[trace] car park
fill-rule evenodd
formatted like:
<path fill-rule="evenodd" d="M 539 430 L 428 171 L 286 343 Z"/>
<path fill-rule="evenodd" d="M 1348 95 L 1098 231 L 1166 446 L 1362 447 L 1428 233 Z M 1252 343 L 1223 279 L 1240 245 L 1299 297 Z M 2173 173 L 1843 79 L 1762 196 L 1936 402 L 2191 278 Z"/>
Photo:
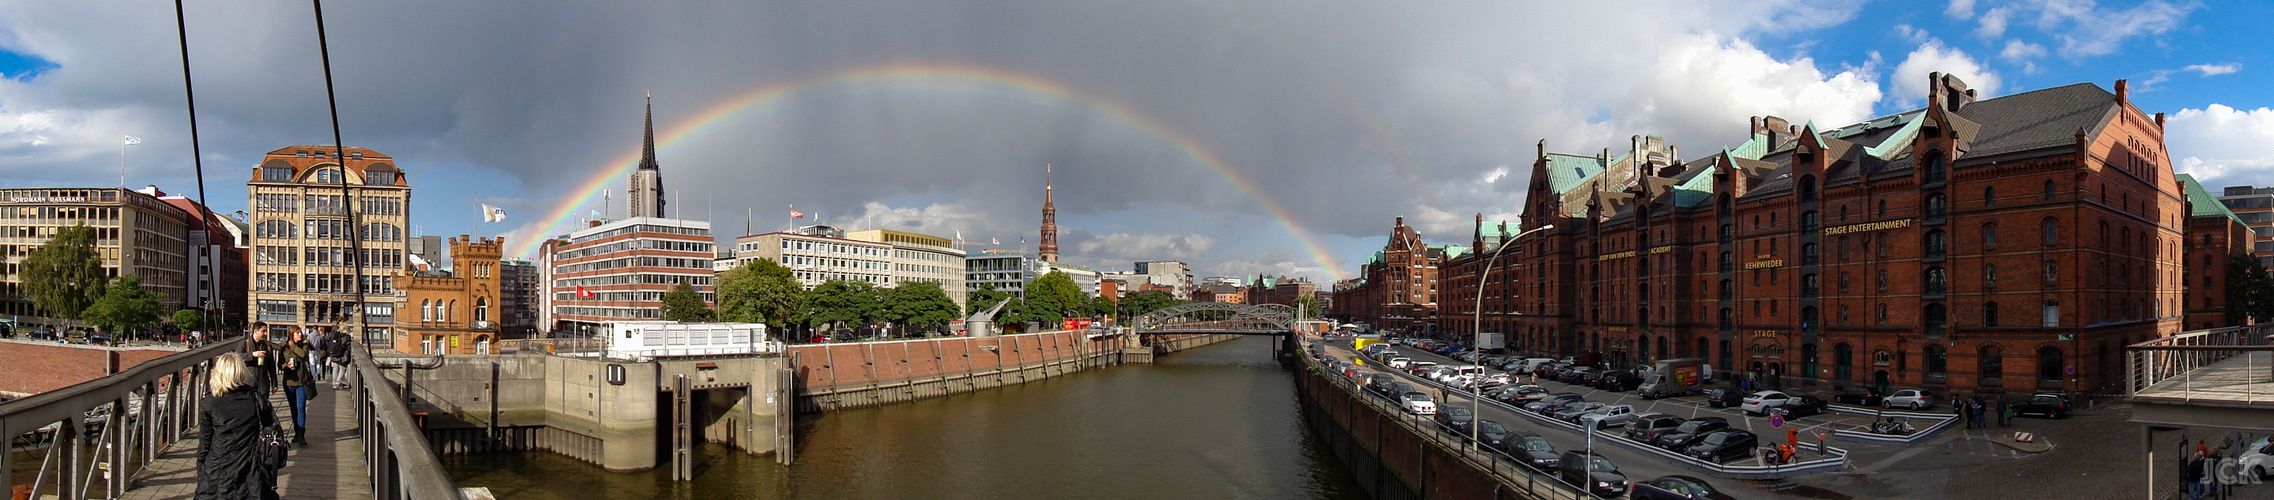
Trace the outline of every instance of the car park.
<path fill-rule="evenodd" d="M 1493 449 L 1504 449 L 1509 445 L 1508 441 L 1514 434 L 1503 425 L 1491 420 L 1477 420 L 1477 427 L 1474 432 L 1475 438 L 1482 446 Z M 1469 434 L 1463 434 L 1465 438 Z"/>
<path fill-rule="evenodd" d="M 1692 476 L 1670 475 L 1646 481 L 1633 482 L 1631 486 L 1630 497 L 1637 500 L 1737 500 L 1734 496 L 1716 490 L 1704 480 Z"/>
<path fill-rule="evenodd" d="M 1795 418 L 1804 416 L 1821 415 L 1829 405 L 1823 400 L 1813 396 L 1801 395 L 1792 397 L 1783 404 L 1769 409 L 1764 413 L 1784 416 L 1788 418 Z"/>
<path fill-rule="evenodd" d="M 1714 432 L 1706 435 L 1692 443 L 1683 451 L 1686 455 L 1713 463 L 1721 463 L 1734 459 L 1753 456 L 1758 445 L 1758 438 L 1752 433 L 1740 430 L 1729 429 Z"/>
<path fill-rule="evenodd" d="M 1576 401 L 1581 401 L 1585 398 L 1579 393 L 1559 393 L 1540 398 L 1524 406 L 1526 410 L 1544 414 L 1549 407 L 1567 404 Z"/>
<path fill-rule="evenodd" d="M 1637 389 L 1643 383 L 1643 376 L 1633 371 L 1613 371 L 1605 374 L 1597 383 L 1595 387 L 1614 392 L 1625 392 Z"/>
<path fill-rule="evenodd" d="M 1452 405 L 1440 409 L 1433 415 L 1438 424 L 1455 432 L 1466 434 L 1468 426 L 1472 424 L 1475 418 L 1475 414 L 1469 407 L 1461 405 Z"/>
<path fill-rule="evenodd" d="M 1741 406 L 1744 397 L 1743 393 L 1735 389 L 1713 389 L 1706 391 L 1708 406 L 1712 408 L 1727 408 Z"/>
<path fill-rule="evenodd" d="M 1586 488 L 1589 493 L 1600 496 L 1611 497 L 1624 495 L 1628 488 L 1626 479 L 1609 459 L 1575 450 L 1564 452 L 1560 458 L 1559 476 L 1568 483 Z"/>
<path fill-rule="evenodd" d="M 1575 423 L 1588 427 L 1599 429 L 1624 426 L 1632 422 L 1639 415 L 1631 405 L 1612 405 L 1597 408 L 1579 416 L 1574 419 Z"/>
<path fill-rule="evenodd" d="M 2067 397 L 2057 394 L 2035 394 L 2030 399 L 2008 406 L 2015 415 L 2037 415 L 2057 419 L 2066 418 L 2074 406 Z"/>
<path fill-rule="evenodd" d="M 1426 394 L 1418 392 L 1408 392 L 1400 395 L 1401 404 L 1407 412 L 1417 415 L 1434 415 L 1437 410 L 1434 401 Z"/>
<path fill-rule="evenodd" d="M 1678 427 L 1687 420 L 1681 417 L 1660 413 L 1651 413 L 1637 416 L 1627 427 L 1625 434 L 1628 439 L 1638 442 L 1647 443 L 1660 436 Z"/>
<path fill-rule="evenodd" d="M 1610 406 L 1605 402 L 1582 401 L 1570 404 L 1550 414 L 1554 418 L 1568 422 L 1577 423 L 1580 416 L 1596 409 Z"/>
<path fill-rule="evenodd" d="M 1527 431 L 1518 431 L 1508 438 L 1502 450 L 1529 467 L 1544 472 L 1555 471 L 1560 463 L 1560 457 L 1548 441 L 1536 433 Z"/>
<path fill-rule="evenodd" d="M 1663 448 L 1677 451 L 1686 447 L 1689 440 L 1698 435 L 1728 428 L 1730 423 L 1724 417 L 1702 417 L 1684 422 L 1672 430 L 1661 433 L 1652 443 Z"/>
<path fill-rule="evenodd" d="M 1929 391 L 1914 389 L 1904 389 L 1895 391 L 1881 400 L 1881 406 L 1886 409 L 1903 408 L 1917 411 L 1931 408 L 1934 404 L 1934 398 Z"/>
<path fill-rule="evenodd" d="M 1864 406 L 1878 406 L 1882 397 L 1876 391 L 1865 387 L 1848 387 L 1840 391 L 1833 396 L 1833 401 L 1837 403 Z"/>
<path fill-rule="evenodd" d="M 1744 398 L 1739 410 L 1752 414 L 1765 414 L 1768 409 L 1784 404 L 1790 400 L 1791 396 L 1779 391 L 1760 391 Z"/>

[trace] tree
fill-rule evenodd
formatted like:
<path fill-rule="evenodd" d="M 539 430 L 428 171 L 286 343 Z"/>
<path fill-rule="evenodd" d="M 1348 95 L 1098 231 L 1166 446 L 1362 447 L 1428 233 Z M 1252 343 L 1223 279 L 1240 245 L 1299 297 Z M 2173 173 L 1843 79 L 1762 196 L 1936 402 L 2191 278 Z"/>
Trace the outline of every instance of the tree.
<path fill-rule="evenodd" d="M 128 331 L 157 323 L 160 312 L 156 294 L 142 288 L 137 275 L 125 275 L 108 284 L 106 293 L 83 311 L 84 319 L 91 325 L 114 331 Z"/>
<path fill-rule="evenodd" d="M 204 321 L 204 316 L 200 311 L 193 309 L 183 309 L 175 312 L 172 317 L 173 323 L 179 328 L 186 330 L 197 330 L 202 329 Z"/>
<path fill-rule="evenodd" d="M 746 265 L 737 267 L 719 275 L 716 289 L 719 317 L 725 321 L 740 322 L 761 322 L 778 328 L 795 322 L 804 303 L 806 292 L 801 283 L 796 280 L 792 271 L 767 259 L 759 259 Z"/>
<path fill-rule="evenodd" d="M 663 305 L 662 318 L 668 321 L 711 321 L 714 317 L 714 313 L 701 297 L 700 293 L 687 283 L 683 281 L 662 296 Z"/>
<path fill-rule="evenodd" d="M 1122 312 L 1126 315 L 1134 317 L 1182 303 L 1167 292 L 1156 290 L 1149 290 L 1126 295 L 1123 299 Z"/>
<path fill-rule="evenodd" d="M 885 306 L 882 315 L 885 320 L 910 327 L 926 328 L 943 326 L 959 317 L 953 300 L 948 297 L 938 282 L 903 282 L 896 288 L 884 292 Z"/>
<path fill-rule="evenodd" d="M 66 319 L 81 319 L 87 308 L 104 296 L 108 279 L 95 249 L 96 231 L 82 224 L 58 229 L 53 237 L 29 253 L 19 266 L 24 289 L 36 307 Z"/>
<path fill-rule="evenodd" d="M 1010 296 L 1010 294 L 996 290 L 992 285 L 983 285 L 978 289 L 969 291 L 967 295 L 965 315 L 975 314 L 987 310 Z"/>
<path fill-rule="evenodd" d="M 1031 321 L 1042 323 L 1047 328 L 1055 329 L 1069 312 L 1078 313 L 1085 303 L 1085 295 L 1065 272 L 1054 270 L 1036 279 L 1027 286 L 1026 300 Z"/>
<path fill-rule="evenodd" d="M 2252 254 L 2235 254 L 2230 257 L 2228 269 L 2228 311 L 2246 322 L 2274 319 L 2274 277 L 2269 276 L 2267 268 Z"/>
<path fill-rule="evenodd" d="M 1083 315 L 1091 317 L 1108 317 L 1115 314 L 1115 301 L 1108 299 L 1102 295 L 1089 297 L 1085 302 L 1080 311 Z"/>
<path fill-rule="evenodd" d="M 865 324 L 870 320 L 878 317 L 882 300 L 878 289 L 869 282 L 832 280 L 823 283 L 809 292 L 805 310 L 805 319 L 809 324 L 839 326 L 846 324 Z"/>
<path fill-rule="evenodd" d="M 1315 295 L 1300 295 L 1294 300 L 1292 306 L 1304 319 L 1311 318 L 1321 318 L 1325 316 L 1326 312 L 1322 307 Z"/>

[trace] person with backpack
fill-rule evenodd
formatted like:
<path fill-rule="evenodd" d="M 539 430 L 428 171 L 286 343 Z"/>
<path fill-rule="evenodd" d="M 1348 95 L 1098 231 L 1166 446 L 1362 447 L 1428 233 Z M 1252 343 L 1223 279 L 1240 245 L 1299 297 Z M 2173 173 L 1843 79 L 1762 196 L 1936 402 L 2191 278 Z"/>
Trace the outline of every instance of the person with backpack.
<path fill-rule="evenodd" d="M 349 388 L 347 383 L 349 367 L 352 363 L 351 354 L 353 339 L 343 331 L 331 331 L 327 341 L 324 346 L 325 357 L 330 365 L 331 381 L 334 390 L 345 390 Z"/>
<path fill-rule="evenodd" d="M 263 430 L 276 426 L 276 418 L 263 390 L 254 383 L 257 376 L 238 353 L 225 353 L 215 359 L 209 377 L 209 393 L 199 412 L 199 448 L 196 455 L 197 484 L 195 496 L 200 499 L 276 499 L 277 467 L 282 464 L 267 453 L 275 452 L 263 440 Z"/>
<path fill-rule="evenodd" d="M 310 396 L 313 382 L 308 361 L 311 353 L 305 334 L 295 331 L 287 344 L 278 351 L 281 360 L 279 373 L 291 412 L 293 435 L 292 443 L 304 447 L 308 445 L 305 439 L 306 433 L 306 406 Z"/>

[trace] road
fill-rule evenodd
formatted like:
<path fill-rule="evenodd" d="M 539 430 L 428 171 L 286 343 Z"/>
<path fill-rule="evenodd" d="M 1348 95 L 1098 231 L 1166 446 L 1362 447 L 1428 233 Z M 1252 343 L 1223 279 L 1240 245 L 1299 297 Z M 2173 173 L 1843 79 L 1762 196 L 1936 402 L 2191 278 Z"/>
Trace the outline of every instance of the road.
<path fill-rule="evenodd" d="M 1703 473 L 1664 461 L 1653 456 L 1608 443 L 1598 443 L 1594 451 L 1611 460 L 1631 482 L 1652 479 L 1667 475 L 1680 475 L 1703 478 L 1715 488 L 1743 498 L 1824 498 L 1820 496 L 1804 497 L 1783 495 L 1763 489 L 1752 482 L 1708 477 Z M 1540 424 L 1495 401 L 1486 398 L 1479 413 L 1483 419 L 1497 422 L 1510 429 L 1537 433 L 1554 445 L 1558 452 L 1588 447 L 1585 437 L 1565 429 Z M 1649 409 L 1640 401 L 1613 404 L 1637 404 L 1638 410 L 1663 412 L 1682 416 L 1705 415 L 1709 410 L 1671 400 L 1663 400 L 1655 409 Z M 1401 346 L 1398 350 L 1403 357 L 1452 365 L 1467 364 L 1459 361 Z M 1434 387 L 1419 378 L 1398 370 L 1390 370 L 1368 359 L 1366 368 L 1374 371 L 1392 373 L 1418 387 Z M 1475 404 L 1459 393 L 1437 391 L 1442 393 L 1437 398 L 1440 409 L 1450 406 L 1467 406 Z M 1325 344 L 1333 355 L 1347 359 L 1357 355 L 1347 345 L 1330 340 Z M 1541 382 L 1542 386 L 1556 392 L 1594 392 L 1583 388 L 1572 388 L 1555 382 Z M 1590 401 L 1612 401 L 1591 395 Z M 1763 430 L 1771 430 L 1765 421 L 1758 426 Z M 1614 428 L 1607 432 L 1624 433 L 1623 429 Z"/>

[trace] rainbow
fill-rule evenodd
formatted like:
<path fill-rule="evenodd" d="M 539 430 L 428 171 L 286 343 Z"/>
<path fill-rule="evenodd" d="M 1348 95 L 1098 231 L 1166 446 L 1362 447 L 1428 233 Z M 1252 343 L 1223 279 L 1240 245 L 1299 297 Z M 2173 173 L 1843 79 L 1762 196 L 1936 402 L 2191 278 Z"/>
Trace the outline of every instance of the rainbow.
<path fill-rule="evenodd" d="M 680 144 L 715 126 L 751 113 L 772 109 L 799 97 L 818 93 L 884 86 L 894 88 L 947 89 L 996 93 L 1048 103 L 1068 103 L 1094 109 L 1161 139 L 1192 160 L 1206 167 L 1262 207 L 1316 264 L 1338 280 L 1347 278 L 1321 244 L 1299 225 L 1285 207 L 1259 190 L 1255 181 L 1199 141 L 1117 101 L 1084 92 L 1040 76 L 981 66 L 908 62 L 854 68 L 762 85 L 708 106 L 694 116 L 658 131 L 658 149 Z M 618 184 L 636 168 L 641 152 L 636 141 L 628 140 L 624 153 L 578 184 L 550 210 L 542 212 L 538 234 L 512 243 L 508 255 L 534 256 L 547 236 L 573 231 L 581 209 L 599 203 L 604 191 Z"/>

